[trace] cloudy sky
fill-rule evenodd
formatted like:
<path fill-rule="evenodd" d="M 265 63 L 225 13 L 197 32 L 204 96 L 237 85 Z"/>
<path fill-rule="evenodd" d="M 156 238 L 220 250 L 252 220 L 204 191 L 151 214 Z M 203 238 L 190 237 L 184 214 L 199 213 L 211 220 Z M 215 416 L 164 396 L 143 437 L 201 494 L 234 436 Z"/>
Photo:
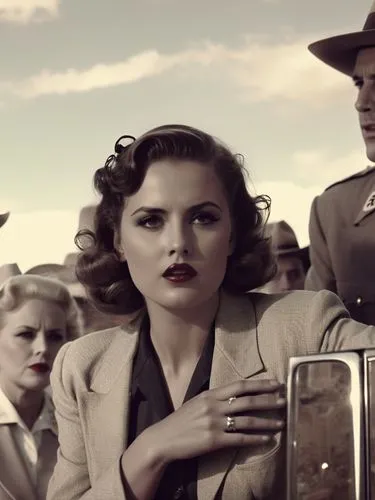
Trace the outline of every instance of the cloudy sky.
<path fill-rule="evenodd" d="M 307 225 L 311 200 L 332 182 L 364 168 L 367 163 L 353 105 L 355 90 L 350 80 L 316 60 L 307 50 L 307 43 L 329 35 L 361 29 L 372 0 L 316 0 L 310 2 L 300 0 L 132 0 L 0 0 L 0 116 L 1 122 L 0 211 L 11 210 L 11 217 L 0 233 L 0 263 L 17 261 L 23 271 L 39 263 L 62 262 L 66 253 L 74 250 L 73 236 L 77 227 L 80 207 L 96 200 L 92 185 L 93 173 L 112 151 L 114 141 L 122 134 L 138 135 L 151 127 L 169 122 L 186 123 L 203 129 L 221 138 L 235 151 L 244 154 L 252 181 L 251 192 L 270 194 L 273 201 L 271 220 L 286 219 L 295 228 L 301 244 L 308 244 Z"/>

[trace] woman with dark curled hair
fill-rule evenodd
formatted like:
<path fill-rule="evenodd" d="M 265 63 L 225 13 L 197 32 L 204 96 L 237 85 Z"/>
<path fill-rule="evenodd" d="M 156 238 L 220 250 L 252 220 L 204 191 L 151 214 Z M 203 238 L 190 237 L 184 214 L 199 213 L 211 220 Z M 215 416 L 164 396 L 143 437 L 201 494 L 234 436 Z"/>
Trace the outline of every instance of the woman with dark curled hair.
<path fill-rule="evenodd" d="M 241 294 L 262 285 L 272 277 L 274 269 L 268 243 L 263 236 L 263 213 L 267 214 L 270 203 L 268 196 L 250 197 L 245 184 L 246 171 L 243 166 L 239 155 L 234 155 L 223 145 L 208 135 L 188 127 L 172 126 L 163 126 L 155 129 L 140 140 L 127 147 L 123 147 L 119 141 L 123 139 L 132 139 L 132 136 L 123 136 L 115 145 L 117 156 L 112 155 L 108 159 L 105 166 L 96 172 L 94 180 L 95 189 L 103 196 L 96 213 L 96 236 L 92 238 L 92 245 L 82 257 L 78 267 L 79 280 L 86 285 L 92 299 L 99 309 L 113 313 L 128 314 L 138 310 L 145 304 L 144 298 L 132 280 L 126 260 L 120 259 L 115 247 L 115 234 L 119 225 L 126 198 L 133 195 L 139 190 L 150 163 L 169 158 L 193 161 L 212 166 L 223 186 L 229 203 L 232 219 L 232 231 L 236 239 L 234 251 L 228 258 L 223 288 L 231 293 Z M 91 235 L 84 231 L 77 235 L 78 245 L 80 239 Z M 184 135 L 184 142 L 180 142 L 182 131 Z"/>
<path fill-rule="evenodd" d="M 282 391 L 287 375 L 289 357 L 316 352 L 374 346 L 375 329 L 352 321 L 337 296 L 327 291 L 266 295 L 249 291 L 266 283 L 275 271 L 269 243 L 263 236 L 269 208 L 268 197 L 253 197 L 248 193 L 241 158 L 207 133 L 185 125 L 166 125 L 147 132 L 138 138 L 123 135 L 115 145 L 115 152 L 95 174 L 95 186 L 102 196 L 96 212 L 94 233 L 80 232 L 76 238 L 84 250 L 77 265 L 77 274 L 95 305 L 102 311 L 121 314 L 138 313 L 130 325 L 92 333 L 61 348 L 54 365 L 51 382 L 59 430 L 58 461 L 48 489 L 48 500 L 194 499 L 199 500 L 284 499 L 285 493 L 284 419 L 285 402 Z"/>

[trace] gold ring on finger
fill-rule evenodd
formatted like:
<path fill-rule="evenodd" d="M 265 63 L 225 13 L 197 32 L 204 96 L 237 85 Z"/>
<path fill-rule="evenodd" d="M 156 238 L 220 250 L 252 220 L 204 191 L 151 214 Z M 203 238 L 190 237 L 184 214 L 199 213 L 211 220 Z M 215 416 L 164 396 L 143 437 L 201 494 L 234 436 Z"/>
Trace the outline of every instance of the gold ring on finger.
<path fill-rule="evenodd" d="M 228 416 L 226 418 L 226 427 L 225 431 L 228 432 L 236 432 L 237 428 L 236 430 L 235 420 L 234 417 Z"/>
<path fill-rule="evenodd" d="M 230 407 L 232 403 L 236 400 L 236 396 L 232 396 L 234 397 L 230 397 L 228 400 L 228 404 Z"/>

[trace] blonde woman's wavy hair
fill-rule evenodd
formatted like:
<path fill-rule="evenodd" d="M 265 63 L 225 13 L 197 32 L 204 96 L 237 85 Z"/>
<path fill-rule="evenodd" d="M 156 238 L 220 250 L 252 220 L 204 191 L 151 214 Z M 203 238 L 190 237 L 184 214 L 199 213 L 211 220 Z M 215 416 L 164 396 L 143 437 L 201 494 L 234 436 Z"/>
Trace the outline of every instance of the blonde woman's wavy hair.
<path fill-rule="evenodd" d="M 28 300 L 35 299 L 43 300 L 54 303 L 60 306 L 66 314 L 67 324 L 67 341 L 73 340 L 79 337 L 83 334 L 83 326 L 81 314 L 76 304 L 67 287 L 61 281 L 43 276 L 31 275 L 17 275 L 9 278 L 3 283 L 0 289 L 0 329 L 2 325 L 4 313 L 12 311 Z"/>

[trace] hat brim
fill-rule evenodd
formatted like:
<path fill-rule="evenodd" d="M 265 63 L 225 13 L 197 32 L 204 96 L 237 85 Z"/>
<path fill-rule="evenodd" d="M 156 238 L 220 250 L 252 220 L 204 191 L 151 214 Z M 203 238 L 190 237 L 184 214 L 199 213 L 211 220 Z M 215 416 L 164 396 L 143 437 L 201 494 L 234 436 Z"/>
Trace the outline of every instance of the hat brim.
<path fill-rule="evenodd" d="M 294 255 L 305 254 L 305 253 L 308 248 L 309 247 L 302 247 L 304 248 L 296 247 L 291 247 L 287 248 L 282 248 L 276 249 L 278 248 L 273 249 L 274 254 L 277 256 L 283 256 Z"/>
<path fill-rule="evenodd" d="M 360 49 L 368 47 L 375 46 L 375 29 L 362 30 L 363 31 L 340 35 L 320 40 L 309 45 L 308 48 L 312 54 L 313 54 L 319 59 L 335 69 L 349 76 L 353 75 L 357 54 Z"/>
<path fill-rule="evenodd" d="M 306 273 L 312 263 L 310 263 L 309 250 L 309 246 L 308 246 L 301 248 L 289 249 L 285 249 L 274 252 L 276 257 L 296 257 L 300 259 L 301 259 L 305 271 Z"/>
<path fill-rule="evenodd" d="M 1 227 L 5 224 L 9 217 L 10 213 L 8 212 L 7 213 L 1 214 L 0 215 L 0 227 Z"/>

